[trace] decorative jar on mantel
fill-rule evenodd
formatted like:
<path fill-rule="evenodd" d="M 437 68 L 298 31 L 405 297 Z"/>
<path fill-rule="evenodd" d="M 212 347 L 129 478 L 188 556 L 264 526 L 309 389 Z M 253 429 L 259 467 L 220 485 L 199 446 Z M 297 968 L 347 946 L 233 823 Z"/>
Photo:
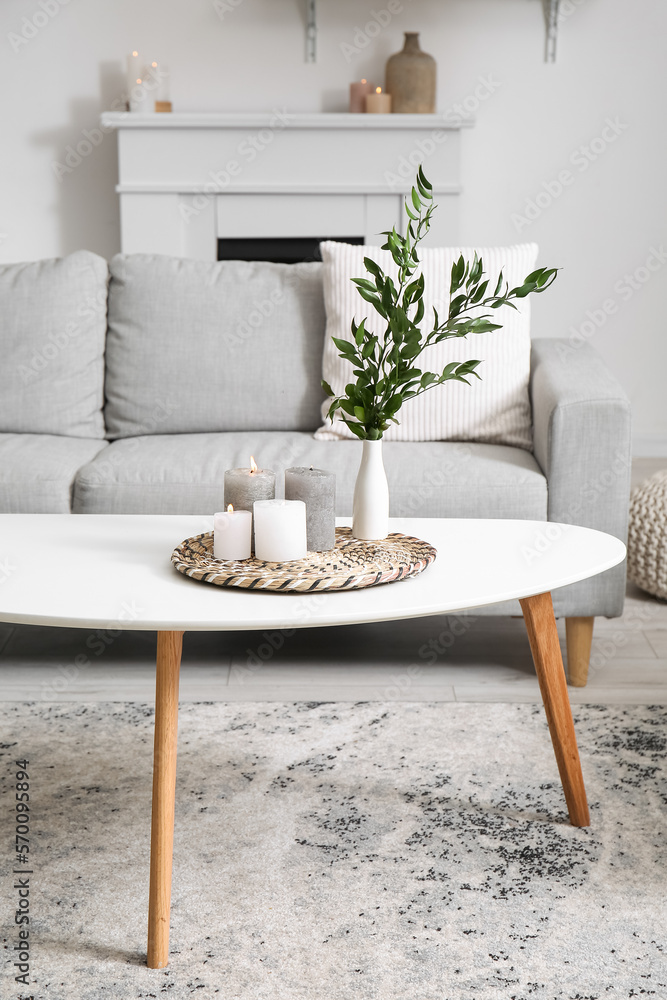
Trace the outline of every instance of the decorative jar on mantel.
<path fill-rule="evenodd" d="M 386 92 L 392 96 L 392 112 L 397 113 L 434 113 L 436 106 L 436 63 L 434 58 L 421 50 L 419 42 L 419 33 L 406 31 L 404 49 L 389 58 L 386 68 Z"/>

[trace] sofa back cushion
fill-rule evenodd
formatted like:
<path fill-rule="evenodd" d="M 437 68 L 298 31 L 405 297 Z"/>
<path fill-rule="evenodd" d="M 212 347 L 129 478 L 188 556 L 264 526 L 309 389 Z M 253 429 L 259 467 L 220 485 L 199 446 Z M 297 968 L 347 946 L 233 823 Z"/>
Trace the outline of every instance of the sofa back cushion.
<path fill-rule="evenodd" d="M 86 251 L 79 251 L 63 258 L 0 266 L 0 347 L 3 355 L 0 370 L 0 433 L 26 433 L 104 439 L 103 399 L 108 267 L 105 259 Z"/>
<path fill-rule="evenodd" d="M 213 263 L 155 255 L 116 255 L 111 262 L 105 413 L 108 437 L 117 438 L 147 434 L 214 432 L 242 430 L 315 430 L 323 396 L 320 385 L 325 319 L 320 263 L 291 265 L 234 261 Z"/>

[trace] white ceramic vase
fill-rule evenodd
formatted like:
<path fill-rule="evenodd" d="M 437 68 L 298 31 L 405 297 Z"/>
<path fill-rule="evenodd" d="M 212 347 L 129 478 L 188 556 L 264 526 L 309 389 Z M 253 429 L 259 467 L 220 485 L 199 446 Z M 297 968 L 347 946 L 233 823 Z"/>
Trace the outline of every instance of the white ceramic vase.
<path fill-rule="evenodd" d="M 389 502 L 388 485 L 382 457 L 382 440 L 363 440 L 363 452 L 355 486 L 353 506 L 353 522 L 352 533 L 355 538 L 370 540 L 378 540 L 386 538 L 388 534 Z"/>

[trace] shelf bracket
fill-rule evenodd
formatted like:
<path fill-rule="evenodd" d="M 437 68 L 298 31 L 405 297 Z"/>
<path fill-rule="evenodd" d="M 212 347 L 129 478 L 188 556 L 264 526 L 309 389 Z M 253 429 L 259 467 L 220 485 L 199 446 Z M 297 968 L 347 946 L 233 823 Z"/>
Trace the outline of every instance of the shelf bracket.
<path fill-rule="evenodd" d="M 317 49 L 316 45 L 317 39 L 317 10 L 316 6 L 317 0 L 307 0 L 306 37 L 305 61 L 308 63 L 316 63 L 317 59 Z"/>
<path fill-rule="evenodd" d="M 545 62 L 552 63 L 556 62 L 556 53 L 558 26 L 559 0 L 542 0 L 543 4 L 546 31 L 545 44 Z"/>

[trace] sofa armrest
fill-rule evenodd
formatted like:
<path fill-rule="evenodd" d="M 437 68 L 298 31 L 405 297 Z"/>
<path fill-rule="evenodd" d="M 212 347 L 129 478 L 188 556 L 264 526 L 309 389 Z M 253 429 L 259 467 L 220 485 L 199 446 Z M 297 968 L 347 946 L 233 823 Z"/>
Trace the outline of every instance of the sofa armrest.
<path fill-rule="evenodd" d="M 537 339 L 532 342 L 530 388 L 533 417 L 533 444 L 535 457 L 546 476 L 548 485 L 548 520 L 585 526 L 608 532 L 625 541 L 627 533 L 631 467 L 631 416 L 630 403 L 624 391 L 593 348 L 586 344 L 574 345 L 568 340 Z M 595 578 L 591 589 L 589 580 L 562 590 L 580 595 L 590 591 L 598 596 L 570 614 L 615 616 L 622 613 L 625 571 L 623 566 Z"/>

